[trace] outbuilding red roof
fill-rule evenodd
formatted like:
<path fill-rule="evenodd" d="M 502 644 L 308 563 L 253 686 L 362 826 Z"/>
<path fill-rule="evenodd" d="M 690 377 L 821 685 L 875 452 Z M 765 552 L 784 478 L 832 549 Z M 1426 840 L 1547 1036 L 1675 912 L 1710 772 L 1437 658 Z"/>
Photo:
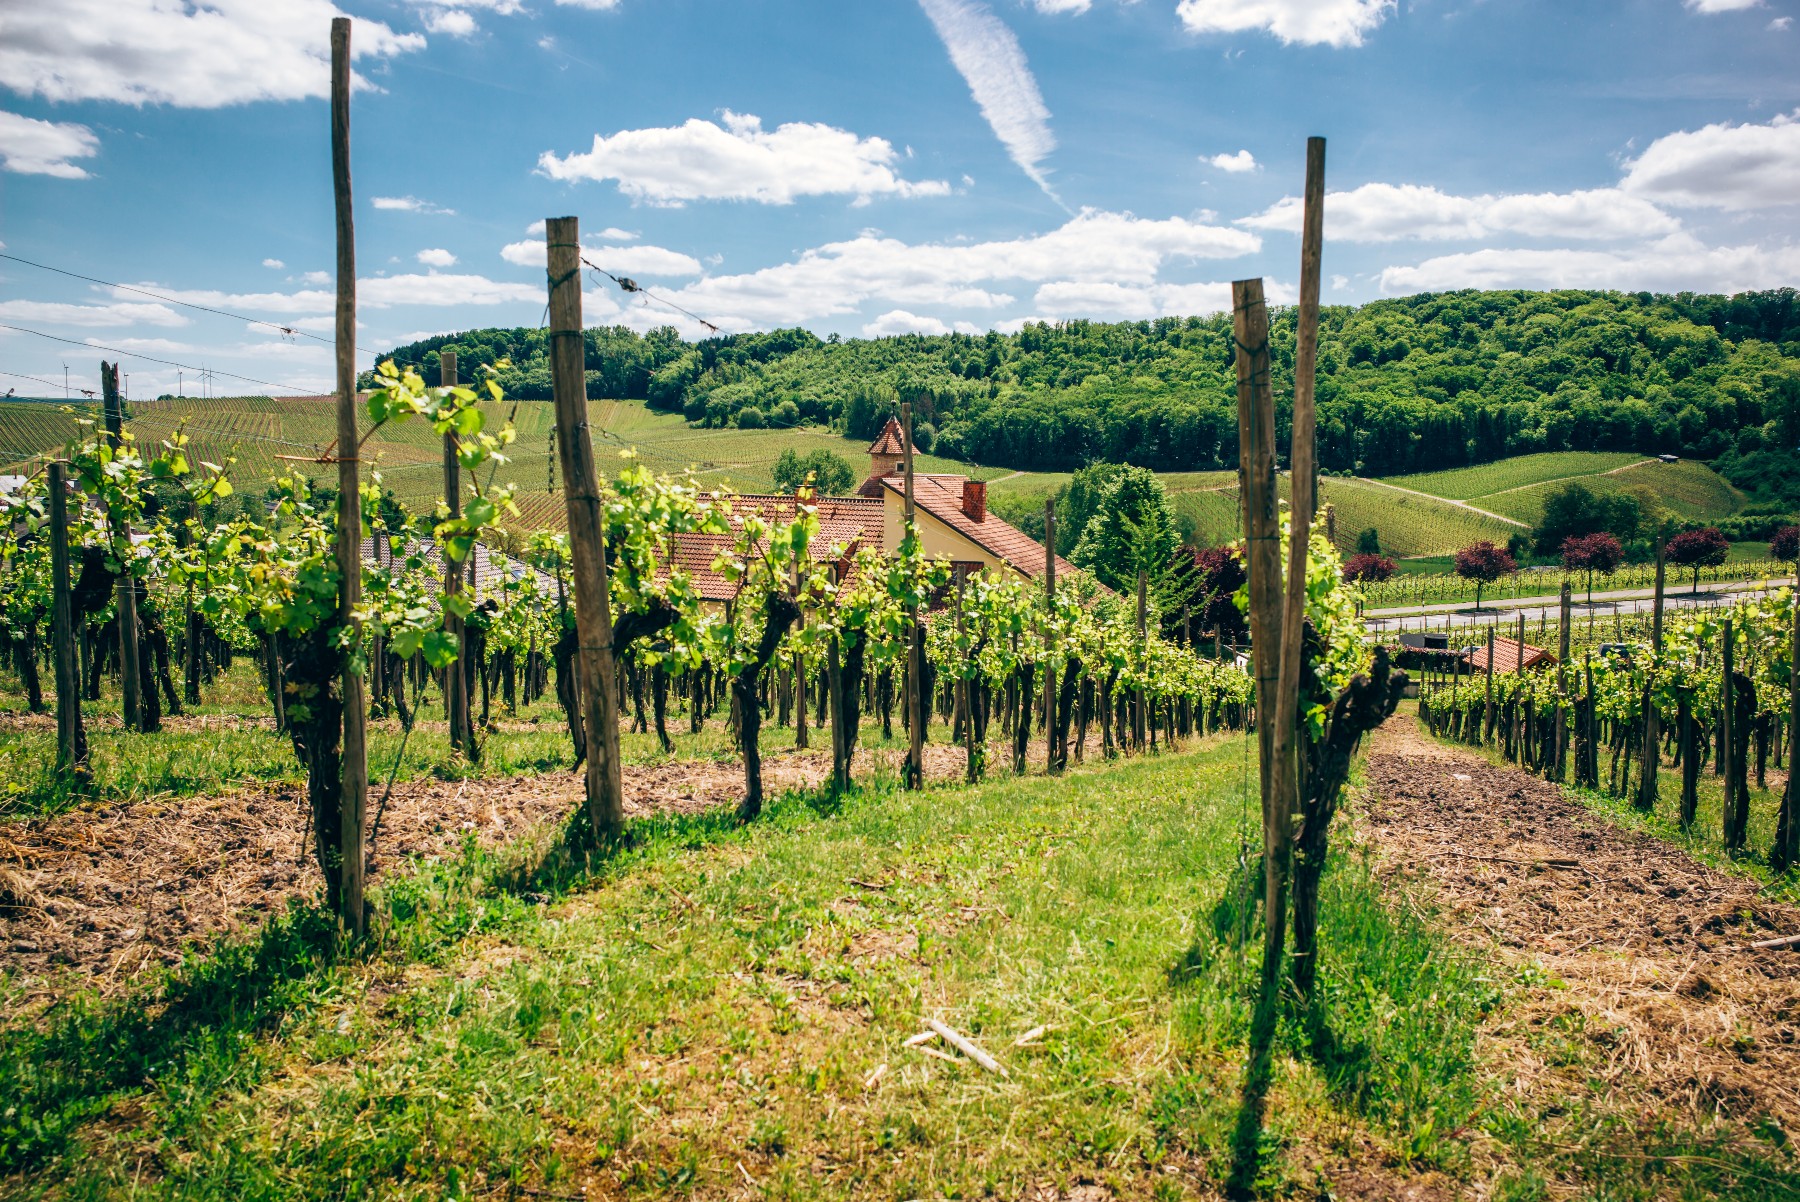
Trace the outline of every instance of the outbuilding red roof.
<path fill-rule="evenodd" d="M 903 456 L 905 452 L 903 429 L 896 418 L 890 417 L 876 440 L 870 447 L 868 453 L 872 455 L 892 455 Z"/>
<path fill-rule="evenodd" d="M 1521 648 L 1523 648 L 1523 666 L 1527 669 L 1556 662 L 1556 654 L 1509 638 L 1496 637 L 1493 644 L 1494 650 L 1493 664 L 1496 674 L 1520 671 Z M 1486 672 L 1488 664 L 1488 649 L 1483 644 L 1466 658 L 1473 671 Z"/>
<path fill-rule="evenodd" d="M 813 547 L 814 558 L 821 559 L 836 547 L 840 559 L 848 559 L 865 547 L 883 549 L 883 513 L 881 501 L 852 496 L 819 498 L 814 501 L 819 528 Z M 730 551 L 735 543 L 731 536 L 711 534 L 676 534 L 669 565 L 690 576 L 703 600 L 727 601 L 736 594 L 736 584 L 712 568 L 718 555 Z M 736 494 L 723 498 L 730 501 L 732 527 L 740 529 L 744 519 L 756 515 L 773 524 L 793 521 L 798 504 L 794 495 Z"/>

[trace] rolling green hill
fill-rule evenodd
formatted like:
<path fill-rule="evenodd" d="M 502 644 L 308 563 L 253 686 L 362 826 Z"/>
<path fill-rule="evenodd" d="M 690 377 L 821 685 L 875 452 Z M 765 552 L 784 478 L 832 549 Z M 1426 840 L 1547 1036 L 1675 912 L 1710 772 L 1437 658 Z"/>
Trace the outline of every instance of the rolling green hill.
<path fill-rule="evenodd" d="M 1475 467 L 1396 477 L 1385 483 L 1457 501 L 1530 525 L 1540 520 L 1545 496 L 1575 480 L 1599 494 L 1631 493 L 1685 521 L 1716 521 L 1737 514 L 1744 506 L 1744 497 L 1714 470 L 1699 461 L 1683 460 L 1672 464 L 1632 454 L 1566 452 L 1529 455 Z"/>

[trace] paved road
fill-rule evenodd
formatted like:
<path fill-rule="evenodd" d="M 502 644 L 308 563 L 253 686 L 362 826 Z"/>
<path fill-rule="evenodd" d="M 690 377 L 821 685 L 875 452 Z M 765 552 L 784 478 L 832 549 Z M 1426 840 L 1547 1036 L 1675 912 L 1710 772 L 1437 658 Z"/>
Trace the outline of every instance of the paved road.
<path fill-rule="evenodd" d="M 1491 625 L 1502 635 L 1515 628 L 1521 613 L 1529 625 L 1543 619 L 1554 621 L 1559 617 L 1559 598 L 1545 597 L 1530 603 L 1485 607 L 1478 612 L 1471 607 L 1429 606 L 1427 611 L 1370 611 L 1366 616 L 1367 626 L 1374 632 L 1462 629 L 1484 630 Z M 1786 585 L 1786 580 L 1730 584 L 1703 589 L 1696 595 L 1687 591 L 1665 592 L 1665 615 L 1689 609 L 1718 607 Z M 1597 593 L 1591 611 L 1598 625 L 1607 622 L 1614 614 L 1650 613 L 1655 605 L 1653 595 L 1634 592 L 1609 597 Z M 1579 594 L 1572 605 L 1572 617 L 1578 621 L 1590 614 L 1590 608 Z"/>

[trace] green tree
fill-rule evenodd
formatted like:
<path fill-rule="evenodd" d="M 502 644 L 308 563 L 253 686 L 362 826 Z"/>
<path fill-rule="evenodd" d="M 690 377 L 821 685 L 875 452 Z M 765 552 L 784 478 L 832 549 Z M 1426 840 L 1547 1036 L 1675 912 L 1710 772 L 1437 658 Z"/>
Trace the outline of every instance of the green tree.
<path fill-rule="evenodd" d="M 1369 527 L 1358 533 L 1355 550 L 1357 555 L 1365 555 L 1375 557 L 1381 556 L 1382 552 L 1377 528 Z"/>
<path fill-rule="evenodd" d="M 1097 510 L 1106 489 L 1127 469 L 1127 465 L 1115 463 L 1097 463 L 1076 471 L 1067 485 L 1056 493 L 1054 506 L 1057 552 L 1068 557 L 1073 553 L 1089 520 Z"/>
<path fill-rule="evenodd" d="M 1101 494 L 1096 511 L 1087 522 L 1070 558 L 1076 565 L 1091 571 L 1101 582 L 1120 592 L 1135 590 L 1137 571 L 1144 570 L 1155 583 L 1169 569 L 1180 541 L 1173 512 L 1162 482 L 1149 469 L 1127 466 L 1122 468 Z"/>
<path fill-rule="evenodd" d="M 810 474 L 814 491 L 821 496 L 848 494 L 857 482 L 854 470 L 850 463 L 830 450 L 818 448 L 801 455 L 791 448 L 782 451 L 775 464 L 772 473 L 778 491 L 789 493 L 797 491 Z"/>
<path fill-rule="evenodd" d="M 1642 519 L 1637 498 L 1621 494 L 1598 494 L 1584 484 L 1572 481 L 1551 492 L 1545 498 L 1543 516 L 1532 533 L 1537 554 L 1544 556 L 1560 555 L 1563 544 L 1570 538 L 1578 538 L 1597 533 L 1607 533 L 1624 543 L 1636 538 Z"/>

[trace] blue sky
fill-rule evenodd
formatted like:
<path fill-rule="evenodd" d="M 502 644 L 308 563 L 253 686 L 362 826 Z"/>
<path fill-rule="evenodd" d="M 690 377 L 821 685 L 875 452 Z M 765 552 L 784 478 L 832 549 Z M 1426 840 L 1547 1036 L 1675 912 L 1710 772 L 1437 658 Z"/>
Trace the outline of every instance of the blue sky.
<path fill-rule="evenodd" d="M 578 214 L 591 259 L 729 331 L 795 325 L 843 335 L 1013 328 L 1028 318 L 1120 319 L 1217 311 L 1231 279 L 1263 275 L 1277 300 L 1293 296 L 1304 138 L 1329 138 L 1325 299 L 1336 303 L 1471 285 L 1728 291 L 1800 284 L 1800 0 L 343 0 L 0 0 L 0 240 L 5 254 L 330 337 L 332 232 L 326 93 L 329 17 L 356 17 L 353 134 L 362 347 L 374 352 L 428 333 L 543 320 L 542 217 Z M 202 388 L 189 366 L 212 368 L 214 395 L 329 388 L 329 345 L 0 260 L 0 324 L 0 352 L 0 391 L 60 395 L 65 361 L 77 387 L 95 387 L 100 345 L 123 350 L 133 396 Z M 590 324 L 702 326 L 595 280 L 585 302 Z"/>

